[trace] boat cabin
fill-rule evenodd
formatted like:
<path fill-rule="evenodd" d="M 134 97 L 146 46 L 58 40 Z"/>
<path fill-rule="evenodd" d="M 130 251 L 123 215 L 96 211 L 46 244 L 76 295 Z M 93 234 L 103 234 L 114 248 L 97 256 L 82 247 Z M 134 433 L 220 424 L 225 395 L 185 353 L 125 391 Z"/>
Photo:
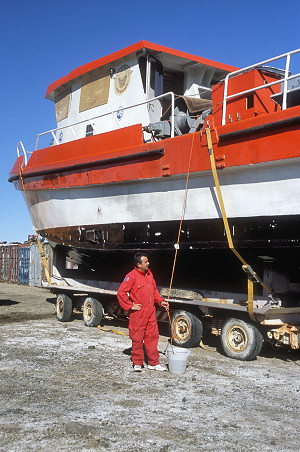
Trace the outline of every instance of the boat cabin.
<path fill-rule="evenodd" d="M 137 124 L 142 124 L 144 141 L 150 141 L 153 135 L 159 138 L 195 131 L 200 123 L 195 118 L 211 108 L 211 96 L 212 86 L 224 79 L 227 74 L 237 68 L 144 41 L 140 41 L 136 44 L 80 67 L 50 85 L 45 96 L 55 103 L 57 130 L 53 136 L 53 145 Z M 176 115 L 176 124 L 171 124 Z"/>

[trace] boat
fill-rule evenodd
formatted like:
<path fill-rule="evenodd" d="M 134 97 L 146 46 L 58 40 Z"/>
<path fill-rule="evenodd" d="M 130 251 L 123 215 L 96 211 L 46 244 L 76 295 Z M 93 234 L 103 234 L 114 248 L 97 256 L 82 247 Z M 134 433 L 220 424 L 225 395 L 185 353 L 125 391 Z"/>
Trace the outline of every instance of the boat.
<path fill-rule="evenodd" d="M 175 250 L 179 250 L 175 278 L 175 286 L 238 293 L 246 289 L 241 261 L 248 264 L 255 280 L 264 282 L 255 290 L 263 294 L 267 286 L 286 303 L 299 303 L 300 279 L 300 226 L 300 74 L 291 72 L 292 62 L 300 50 L 295 50 L 242 69 L 145 41 L 140 42 L 81 66 L 49 85 L 45 97 L 55 103 L 57 128 L 37 134 L 35 150 L 28 152 L 21 141 L 17 146 L 17 157 L 8 179 L 22 192 L 36 231 L 59 251 L 67 275 L 74 275 L 81 269 L 82 279 L 91 280 L 96 271 L 106 280 L 119 280 L 129 263 L 128 256 L 139 249 L 151 254 L 159 284 L 168 284 Z"/>

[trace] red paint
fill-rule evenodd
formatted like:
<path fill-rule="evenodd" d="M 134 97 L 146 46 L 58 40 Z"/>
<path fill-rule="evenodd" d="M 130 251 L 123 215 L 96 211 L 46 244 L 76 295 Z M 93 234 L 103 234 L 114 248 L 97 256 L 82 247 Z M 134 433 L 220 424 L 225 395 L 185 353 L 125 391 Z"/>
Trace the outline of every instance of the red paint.
<path fill-rule="evenodd" d="M 25 174 L 30 173 L 34 170 L 47 170 L 51 168 L 59 168 L 63 166 L 90 162 L 96 160 L 108 158 L 135 152 L 135 149 L 139 150 L 143 142 L 142 126 L 139 124 L 132 126 L 101 134 L 84 138 L 35 151 L 32 155 L 26 167 L 23 172 Z"/>
<path fill-rule="evenodd" d="M 239 97 L 227 100 L 226 117 L 226 123 L 229 123 L 229 118 L 234 122 L 238 122 L 250 118 L 279 111 L 280 109 L 279 105 L 270 98 L 270 95 L 280 92 L 280 83 L 270 87 L 264 88 L 252 93 L 245 94 Z M 228 88 L 228 96 L 241 92 L 269 83 L 279 80 L 279 76 L 276 74 L 268 73 L 265 71 L 253 70 L 251 71 L 229 79 Z M 212 92 L 213 110 L 213 114 L 216 125 L 221 125 L 224 90 L 224 82 L 215 85 Z"/>
<path fill-rule="evenodd" d="M 12 175 L 19 174 L 20 170 L 20 168 L 22 168 L 24 161 L 24 157 L 25 156 L 21 155 L 16 160 L 10 173 L 10 175 Z"/>
<path fill-rule="evenodd" d="M 137 125 L 105 134 L 93 136 L 57 146 L 50 147 L 34 153 L 23 172 L 24 176 L 35 168 L 40 169 L 58 168 L 57 173 L 42 176 L 24 177 L 23 181 L 27 189 L 52 189 L 144 179 L 157 178 L 187 173 L 191 147 L 193 142 L 193 148 L 191 164 L 191 173 L 210 170 L 210 165 L 205 134 L 195 133 L 193 141 L 193 133 L 152 143 L 144 143 L 121 148 L 120 144 L 128 144 L 130 139 L 135 143 L 140 142 L 141 126 Z M 206 119 L 211 125 L 215 155 L 223 157 L 226 167 L 246 165 L 300 157 L 299 136 L 299 125 L 284 128 L 278 133 L 263 133 L 255 134 L 251 138 L 227 141 L 223 143 L 218 141 L 217 136 L 246 128 L 278 121 L 291 117 L 300 116 L 300 106 L 259 117 L 254 117 L 238 123 L 234 123 L 223 126 L 214 127 L 212 115 Z M 127 163 L 111 164 L 106 166 L 95 168 L 70 171 L 60 174 L 59 167 L 80 162 L 89 162 L 96 159 L 111 158 L 115 156 L 131 154 L 145 152 L 145 160 Z M 164 156 L 159 158 L 147 160 L 147 151 L 160 148 L 164 147 Z M 10 175 L 18 174 L 18 164 L 16 163 Z M 69 152 L 61 151 L 66 148 Z"/>

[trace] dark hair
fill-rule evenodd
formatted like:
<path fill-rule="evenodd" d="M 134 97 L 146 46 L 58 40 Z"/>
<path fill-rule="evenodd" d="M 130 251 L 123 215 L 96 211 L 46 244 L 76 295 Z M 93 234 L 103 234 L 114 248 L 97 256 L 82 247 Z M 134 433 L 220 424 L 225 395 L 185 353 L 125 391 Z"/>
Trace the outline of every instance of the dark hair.
<path fill-rule="evenodd" d="M 141 257 L 143 256 L 147 257 L 147 254 L 143 252 L 138 252 L 134 254 L 133 260 L 134 266 L 137 267 L 137 264 L 141 263 Z"/>

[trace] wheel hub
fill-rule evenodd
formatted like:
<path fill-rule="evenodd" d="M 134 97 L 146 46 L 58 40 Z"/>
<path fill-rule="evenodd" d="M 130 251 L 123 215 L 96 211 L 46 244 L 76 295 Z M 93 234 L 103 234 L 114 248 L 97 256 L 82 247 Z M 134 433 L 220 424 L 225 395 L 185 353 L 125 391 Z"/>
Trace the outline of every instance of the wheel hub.
<path fill-rule="evenodd" d="M 62 314 L 63 310 L 63 305 L 62 301 L 60 301 L 57 303 L 57 307 L 58 313 Z"/>
<path fill-rule="evenodd" d="M 230 348 L 234 351 L 236 351 L 240 352 L 244 351 L 247 346 L 248 340 L 247 341 L 247 336 L 244 330 L 240 327 L 234 327 L 229 330 L 228 335 L 228 344 Z"/>
<path fill-rule="evenodd" d="M 90 303 L 87 303 L 85 307 L 85 316 L 88 321 L 91 320 L 92 316 L 92 307 Z"/>
<path fill-rule="evenodd" d="M 190 335 L 190 325 L 186 318 L 182 317 L 178 317 L 176 320 L 174 327 L 174 332 L 176 336 L 176 338 L 180 341 L 184 341 L 188 339 Z"/>

